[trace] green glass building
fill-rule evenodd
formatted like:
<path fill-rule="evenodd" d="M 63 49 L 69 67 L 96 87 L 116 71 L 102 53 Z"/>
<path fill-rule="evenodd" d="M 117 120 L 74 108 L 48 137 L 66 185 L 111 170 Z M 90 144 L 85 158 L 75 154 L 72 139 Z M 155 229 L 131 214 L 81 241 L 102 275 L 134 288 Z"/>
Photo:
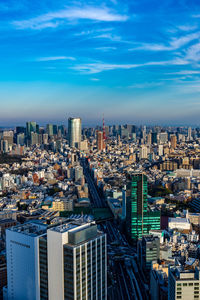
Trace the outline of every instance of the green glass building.
<path fill-rule="evenodd" d="M 147 199 L 148 189 L 147 176 L 143 174 L 132 174 L 127 177 L 128 184 L 127 182 L 126 199 L 126 226 L 128 235 L 130 240 L 136 241 L 144 235 L 148 234 L 150 230 L 160 229 L 160 211 L 155 211 L 157 212 L 151 211 L 148 207 Z"/>

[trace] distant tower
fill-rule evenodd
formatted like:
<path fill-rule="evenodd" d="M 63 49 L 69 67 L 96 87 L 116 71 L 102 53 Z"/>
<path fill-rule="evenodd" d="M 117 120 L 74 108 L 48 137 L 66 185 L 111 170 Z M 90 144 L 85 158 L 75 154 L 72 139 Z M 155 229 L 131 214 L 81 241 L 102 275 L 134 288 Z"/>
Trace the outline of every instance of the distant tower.
<path fill-rule="evenodd" d="M 103 132 L 101 131 L 97 131 L 97 147 L 98 151 L 102 151 L 104 149 L 104 145 Z"/>
<path fill-rule="evenodd" d="M 177 145 L 177 139 L 176 135 L 171 135 L 170 142 L 171 140 L 171 147 L 172 149 L 176 149 Z"/>
<path fill-rule="evenodd" d="M 80 147 L 81 137 L 81 119 L 79 118 L 69 118 L 68 121 L 68 129 L 69 143 L 70 147 L 74 147 L 78 148 Z"/>
<path fill-rule="evenodd" d="M 188 129 L 188 141 L 191 141 L 192 139 L 192 130 L 190 126 Z"/>
<path fill-rule="evenodd" d="M 104 116 L 103 119 L 103 150 L 105 150 L 106 142 L 106 136 L 105 129 Z"/>

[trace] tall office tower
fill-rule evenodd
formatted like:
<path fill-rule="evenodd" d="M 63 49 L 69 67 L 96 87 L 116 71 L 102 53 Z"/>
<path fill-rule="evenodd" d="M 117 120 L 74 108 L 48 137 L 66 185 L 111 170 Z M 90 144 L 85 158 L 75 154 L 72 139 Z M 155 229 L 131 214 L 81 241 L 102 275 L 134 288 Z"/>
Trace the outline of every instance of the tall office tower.
<path fill-rule="evenodd" d="M 188 138 L 187 136 L 188 141 L 191 141 L 192 139 L 192 130 L 190 126 L 188 129 Z"/>
<path fill-rule="evenodd" d="M 49 136 L 53 136 L 53 125 L 51 124 L 47 124 L 46 129 L 46 131 Z"/>
<path fill-rule="evenodd" d="M 81 119 L 79 118 L 69 118 L 68 121 L 68 131 L 69 143 L 70 147 L 74 147 L 78 148 L 80 147 L 81 137 Z"/>
<path fill-rule="evenodd" d="M 102 151 L 104 148 L 104 147 L 103 132 L 101 131 L 97 131 L 97 147 L 98 151 Z"/>
<path fill-rule="evenodd" d="M 8 141 L 8 145 L 11 146 L 13 145 L 14 132 L 12 131 L 4 131 L 3 134 L 3 140 L 7 140 Z"/>
<path fill-rule="evenodd" d="M 24 133 L 21 133 L 17 135 L 17 145 L 24 146 L 25 141 L 25 137 Z"/>
<path fill-rule="evenodd" d="M 27 223 L 27 224 L 22 225 L 10 228 L 6 232 L 6 245 L 7 267 L 8 294 L 8 299 L 11 300 L 20 299 L 24 299 L 35 300 L 40 299 L 40 275 L 39 258 L 39 239 L 42 235 L 46 234 L 46 226 L 41 226 L 34 224 Z"/>
<path fill-rule="evenodd" d="M 152 262 L 157 262 L 158 259 L 160 259 L 160 238 L 156 236 L 150 235 L 147 235 L 143 236 L 141 241 L 138 242 L 137 249 L 138 253 L 138 257 L 140 264 L 144 271 L 148 271 L 148 276 L 151 269 L 151 266 Z"/>
<path fill-rule="evenodd" d="M 152 134 L 152 144 L 157 143 L 157 132 L 152 132 L 151 136 Z"/>
<path fill-rule="evenodd" d="M 65 129 L 64 125 L 60 125 L 59 127 L 58 125 L 58 133 L 60 136 L 64 136 L 65 134 Z"/>
<path fill-rule="evenodd" d="M 147 144 L 150 145 L 152 144 L 152 134 L 150 131 L 147 136 Z"/>
<path fill-rule="evenodd" d="M 148 234 L 150 230 L 156 229 L 160 229 L 160 212 L 158 211 L 153 212 L 148 208 L 147 199 L 148 188 L 147 179 L 147 175 L 141 174 L 131 174 L 127 176 L 126 204 L 126 220 L 127 234 L 129 238 L 132 242 L 135 242 L 144 235 Z"/>
<path fill-rule="evenodd" d="M 107 262 L 106 255 L 106 235 L 98 231 L 97 226 L 93 221 L 89 223 L 82 220 L 75 220 L 58 226 L 52 227 L 46 231 L 39 224 L 28 223 L 23 225 L 17 226 L 7 230 L 6 238 L 8 267 L 8 300 L 21 299 L 40 300 L 62 300 L 66 299 L 77 300 L 77 299 L 88 300 L 98 299 L 107 300 L 107 270 L 106 266 Z"/>
<path fill-rule="evenodd" d="M 168 279 L 168 300 L 176 300 L 180 299 L 182 300 L 195 299 L 199 299 L 200 297 L 200 293 L 199 289 L 200 285 L 200 270 L 199 266 L 194 269 L 196 270 L 185 268 L 182 266 L 169 266 Z"/>
<path fill-rule="evenodd" d="M 36 145 L 39 143 L 38 138 L 38 134 L 33 132 L 31 132 L 31 146 Z"/>
<path fill-rule="evenodd" d="M 31 132 L 35 132 L 36 134 L 37 128 L 36 130 L 37 125 L 36 127 L 36 122 L 27 122 L 26 125 L 26 134 L 28 139 L 30 139 L 31 135 Z"/>
<path fill-rule="evenodd" d="M 146 130 L 146 126 L 144 126 L 142 132 L 142 137 L 145 142 L 146 139 L 146 133 L 147 135 Z"/>
<path fill-rule="evenodd" d="M 171 143 L 171 147 L 172 149 L 176 149 L 177 145 L 177 139 L 176 135 L 171 135 L 170 139 Z"/>
<path fill-rule="evenodd" d="M 159 133 L 159 140 L 160 144 L 165 144 L 168 140 L 168 136 L 167 132 L 163 132 Z"/>
<path fill-rule="evenodd" d="M 43 134 L 43 144 L 48 144 L 48 134 Z"/>
<path fill-rule="evenodd" d="M 57 135 L 58 133 L 58 125 L 53 125 L 53 135 Z"/>
<path fill-rule="evenodd" d="M 10 152 L 9 151 L 9 145 L 7 140 L 1 140 L 1 152 L 6 153 Z"/>
<path fill-rule="evenodd" d="M 142 145 L 140 149 L 140 159 L 147 159 L 148 155 L 147 147 L 148 146 Z"/>

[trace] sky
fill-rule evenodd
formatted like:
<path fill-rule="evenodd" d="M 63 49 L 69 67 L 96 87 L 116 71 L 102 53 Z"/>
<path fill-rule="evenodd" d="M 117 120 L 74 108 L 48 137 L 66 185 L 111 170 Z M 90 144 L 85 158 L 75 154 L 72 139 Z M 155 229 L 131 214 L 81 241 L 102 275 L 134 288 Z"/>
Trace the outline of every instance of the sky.
<path fill-rule="evenodd" d="M 100 123 L 104 114 L 105 121 L 110 124 L 119 123 L 175 125 L 200 125 L 200 0 L 112 0 L 98 1 L 30 0 L 0 0 L 0 126 L 7 125 L 19 125 L 31 120 L 41 123 L 67 123 L 67 118 L 71 116 L 81 117 L 85 125 Z"/>

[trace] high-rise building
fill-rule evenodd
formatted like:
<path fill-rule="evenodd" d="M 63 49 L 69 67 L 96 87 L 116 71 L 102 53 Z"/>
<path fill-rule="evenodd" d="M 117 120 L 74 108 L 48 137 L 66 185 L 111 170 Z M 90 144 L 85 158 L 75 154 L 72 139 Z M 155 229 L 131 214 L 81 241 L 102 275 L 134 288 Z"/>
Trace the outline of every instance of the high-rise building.
<path fill-rule="evenodd" d="M 17 135 L 17 144 L 21 146 L 24 146 L 25 140 L 25 138 L 24 133 L 21 133 Z"/>
<path fill-rule="evenodd" d="M 104 148 L 104 147 L 103 132 L 101 131 L 97 131 L 97 147 L 98 151 L 102 151 Z"/>
<path fill-rule="evenodd" d="M 53 125 L 51 124 L 47 124 L 46 129 L 46 131 L 49 136 L 53 136 L 54 135 L 53 130 Z"/>
<path fill-rule="evenodd" d="M 188 138 L 187 136 L 188 141 L 191 141 L 192 139 L 192 130 L 190 126 L 188 129 Z"/>
<path fill-rule="evenodd" d="M 163 132 L 159 133 L 159 140 L 160 144 L 165 144 L 168 140 L 168 133 L 166 132 Z"/>
<path fill-rule="evenodd" d="M 33 300 L 40 299 L 40 274 L 39 254 L 39 242 L 40 236 L 44 235 L 46 231 L 46 226 L 43 226 L 29 223 L 29 224 L 22 225 L 10 228 L 11 229 L 6 230 L 6 246 L 7 268 L 8 294 L 8 300 L 23 299 L 28 299 Z M 41 298 L 42 299 L 49 299 L 47 298 Z"/>
<path fill-rule="evenodd" d="M 75 300 L 80 299 L 84 300 L 89 299 L 96 299 L 107 300 L 107 282 L 106 235 L 98 230 L 95 222 L 86 222 L 81 219 L 80 220 L 72 221 L 58 226 L 52 227 L 47 230 L 44 226 L 37 223 L 29 223 L 17 226 L 7 230 L 6 239 L 8 278 L 8 300 L 20 299 L 40 300 L 61 300 L 68 299 Z"/>
<path fill-rule="evenodd" d="M 26 131 L 27 137 L 29 140 L 31 136 L 31 132 L 35 132 L 36 134 L 37 128 L 36 130 L 37 125 L 36 127 L 36 122 L 27 122 L 26 125 Z"/>
<path fill-rule="evenodd" d="M 139 241 L 137 246 L 138 250 L 138 256 L 140 263 L 141 266 L 145 272 L 148 271 L 147 273 L 149 273 L 151 269 L 152 262 L 157 262 L 157 261 L 160 257 L 160 238 L 156 236 L 150 235 L 146 235 L 144 236 L 143 236 L 141 241 Z"/>
<path fill-rule="evenodd" d="M 176 149 L 177 145 L 177 139 L 176 135 L 171 135 L 170 139 L 171 143 L 171 147 L 172 149 Z"/>
<path fill-rule="evenodd" d="M 43 134 L 42 138 L 43 136 L 43 144 L 48 144 L 48 134 Z"/>
<path fill-rule="evenodd" d="M 31 146 L 39 144 L 38 143 L 38 134 L 34 132 L 31 132 Z"/>
<path fill-rule="evenodd" d="M 199 299 L 200 295 L 200 268 L 196 266 L 195 270 L 190 269 L 190 270 L 185 268 L 182 266 L 169 266 L 168 288 L 168 300 L 176 300 L 180 299 L 182 300 L 195 299 Z"/>
<path fill-rule="evenodd" d="M 81 137 L 81 119 L 79 118 L 69 118 L 68 121 L 68 133 L 69 143 L 70 147 L 74 147 L 78 148 L 80 147 Z"/>
<path fill-rule="evenodd" d="M 153 132 L 151 133 L 152 139 L 151 137 L 152 144 L 157 143 L 157 134 L 158 136 L 157 132 Z"/>
<path fill-rule="evenodd" d="M 148 155 L 148 151 L 147 146 L 143 145 L 141 145 L 140 152 L 140 159 L 147 159 Z"/>
<path fill-rule="evenodd" d="M 147 180 L 147 176 L 143 174 L 132 174 L 127 176 L 126 205 L 126 222 L 127 234 L 130 240 L 135 242 L 144 235 L 147 235 L 151 229 L 160 229 L 160 212 L 158 211 L 152 212 L 148 207 L 147 199 L 148 187 Z"/>

